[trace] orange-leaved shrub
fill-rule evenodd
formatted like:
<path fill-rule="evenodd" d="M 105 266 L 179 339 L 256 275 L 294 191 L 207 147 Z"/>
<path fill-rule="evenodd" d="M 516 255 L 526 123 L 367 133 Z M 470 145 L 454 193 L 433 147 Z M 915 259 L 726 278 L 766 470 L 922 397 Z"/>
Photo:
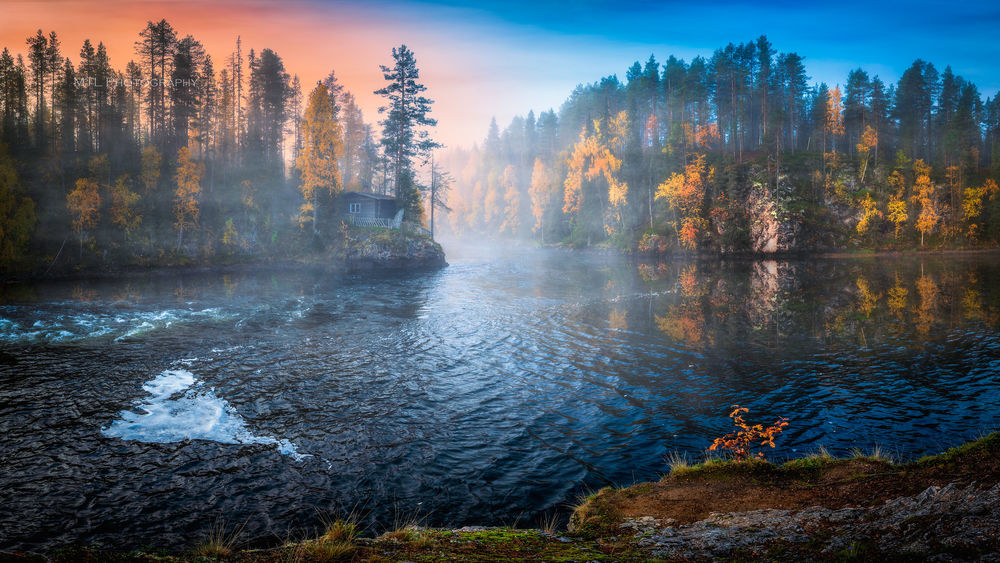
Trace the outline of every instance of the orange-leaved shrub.
<path fill-rule="evenodd" d="M 756 457 L 763 460 L 764 454 L 762 449 L 764 446 L 775 447 L 774 440 L 776 435 L 781 433 L 788 424 L 787 418 L 782 417 L 767 428 L 759 424 L 751 426 L 744 421 L 743 414 L 749 412 L 749 408 L 733 405 L 733 411 L 729 414 L 738 430 L 715 439 L 708 451 L 721 450 L 726 451 L 735 461 L 744 461 L 752 457 Z"/>

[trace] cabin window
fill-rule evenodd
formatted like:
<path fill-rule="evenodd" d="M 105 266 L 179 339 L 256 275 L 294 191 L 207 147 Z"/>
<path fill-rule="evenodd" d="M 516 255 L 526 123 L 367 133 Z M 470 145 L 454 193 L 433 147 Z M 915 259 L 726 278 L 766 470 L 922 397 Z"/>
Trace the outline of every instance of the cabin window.
<path fill-rule="evenodd" d="M 361 212 L 361 204 L 359 203 L 350 203 L 349 206 L 349 213 L 352 214 L 357 214 Z"/>

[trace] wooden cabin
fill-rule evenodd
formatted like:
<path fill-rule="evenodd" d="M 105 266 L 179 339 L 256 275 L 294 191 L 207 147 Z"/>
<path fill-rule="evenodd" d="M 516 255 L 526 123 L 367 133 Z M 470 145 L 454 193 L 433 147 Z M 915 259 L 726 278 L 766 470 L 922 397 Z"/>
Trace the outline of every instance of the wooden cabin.
<path fill-rule="evenodd" d="M 383 226 L 388 227 L 398 212 L 395 198 L 391 196 L 365 192 L 348 191 L 342 194 L 341 198 L 343 215 L 350 223 L 362 226 Z"/>

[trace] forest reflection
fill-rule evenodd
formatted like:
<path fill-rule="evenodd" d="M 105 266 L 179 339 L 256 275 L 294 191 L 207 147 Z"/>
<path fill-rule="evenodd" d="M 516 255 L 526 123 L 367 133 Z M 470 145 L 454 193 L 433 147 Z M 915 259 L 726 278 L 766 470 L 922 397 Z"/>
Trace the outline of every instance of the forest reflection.
<path fill-rule="evenodd" d="M 720 338 L 732 339 L 736 330 L 747 330 L 746 337 L 764 343 L 777 343 L 787 337 L 807 337 L 820 342 L 854 340 L 862 350 L 890 341 L 911 347 L 944 337 L 948 330 L 974 323 L 996 328 L 1000 322 L 998 304 L 985 280 L 996 275 L 996 269 L 980 262 L 903 260 L 790 261 L 766 260 L 725 267 L 708 263 L 639 263 L 636 268 L 639 279 L 652 289 L 649 306 L 656 329 L 670 340 L 691 346 L 710 347 L 720 342 Z M 629 318 L 624 309 L 610 311 L 609 326 L 620 330 L 628 328 Z"/>

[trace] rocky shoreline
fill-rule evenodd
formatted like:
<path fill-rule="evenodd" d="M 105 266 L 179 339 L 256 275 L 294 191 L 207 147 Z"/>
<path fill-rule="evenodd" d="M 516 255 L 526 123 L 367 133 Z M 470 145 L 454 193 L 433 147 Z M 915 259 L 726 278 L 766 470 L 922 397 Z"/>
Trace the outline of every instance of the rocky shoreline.
<path fill-rule="evenodd" d="M 877 453 L 836 460 L 823 452 L 777 465 L 762 461 L 740 462 L 709 460 L 696 466 L 678 465 L 660 481 L 598 491 L 575 508 L 568 529 L 562 529 L 554 519 L 534 529 L 471 526 L 455 529 L 425 528 L 410 522 L 376 536 L 365 537 L 350 518 L 328 522 L 321 536 L 263 549 L 241 549 L 238 534 L 214 534 L 184 554 L 147 549 L 127 553 L 75 546 L 45 554 L 0 553 L 2 561 L 235 561 L 255 563 L 345 561 L 858 561 L 881 559 L 889 561 L 1000 561 L 1000 433 L 995 433 L 943 453 L 904 464 L 892 463 Z"/>

